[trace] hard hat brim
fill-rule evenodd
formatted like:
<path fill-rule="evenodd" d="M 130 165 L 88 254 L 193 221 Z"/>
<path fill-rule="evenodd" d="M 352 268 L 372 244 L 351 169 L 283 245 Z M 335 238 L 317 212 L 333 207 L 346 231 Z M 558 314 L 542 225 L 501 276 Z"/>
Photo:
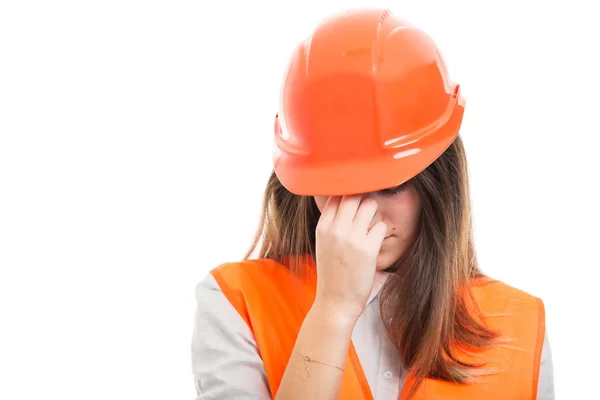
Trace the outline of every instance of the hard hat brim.
<path fill-rule="evenodd" d="M 354 159 L 348 162 L 324 163 L 317 165 L 292 159 L 283 154 L 276 162 L 275 171 L 280 181 L 285 188 L 296 195 L 313 196 L 338 196 L 359 194 L 383 190 L 397 186 L 413 178 L 425 169 L 439 157 L 452 143 L 458 134 L 462 119 L 462 112 L 454 114 L 450 120 L 436 131 L 428 140 L 419 141 L 418 146 L 405 149 L 398 149 L 397 153 L 372 159 Z"/>

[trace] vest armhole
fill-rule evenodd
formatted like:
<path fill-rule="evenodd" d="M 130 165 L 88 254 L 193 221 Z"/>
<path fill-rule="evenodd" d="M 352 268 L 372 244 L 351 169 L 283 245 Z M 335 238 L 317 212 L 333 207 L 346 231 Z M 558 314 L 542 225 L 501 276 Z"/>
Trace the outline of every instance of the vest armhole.
<path fill-rule="evenodd" d="M 223 293 L 232 306 L 233 306 L 240 316 L 245 322 L 252 332 L 253 332 L 248 313 L 245 300 L 243 295 L 240 291 L 233 288 L 228 282 L 225 276 L 221 272 L 218 268 L 210 272 L 211 273 Z"/>
<path fill-rule="evenodd" d="M 541 358 L 545 335 L 545 309 L 543 301 L 539 298 L 535 298 L 538 310 L 537 321 L 538 321 L 537 332 L 537 338 L 535 348 L 534 358 L 532 386 L 532 400 L 537 398 L 538 383 L 539 379 Z"/>

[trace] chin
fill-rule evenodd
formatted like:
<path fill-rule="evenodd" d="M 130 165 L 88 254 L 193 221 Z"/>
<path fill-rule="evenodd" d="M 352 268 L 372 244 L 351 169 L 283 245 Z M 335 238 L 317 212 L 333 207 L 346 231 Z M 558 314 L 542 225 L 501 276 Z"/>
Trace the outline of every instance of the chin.
<path fill-rule="evenodd" d="M 376 270 L 379 271 L 383 271 L 391 267 L 399 258 L 400 257 L 393 257 L 394 255 L 384 252 L 383 252 L 378 255 L 376 263 Z"/>

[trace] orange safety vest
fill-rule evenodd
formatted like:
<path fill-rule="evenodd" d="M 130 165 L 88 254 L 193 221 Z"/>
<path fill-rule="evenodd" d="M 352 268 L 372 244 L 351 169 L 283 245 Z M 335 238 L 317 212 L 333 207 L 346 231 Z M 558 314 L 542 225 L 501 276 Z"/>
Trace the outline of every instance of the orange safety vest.
<path fill-rule="evenodd" d="M 509 345 L 486 350 L 485 355 L 491 358 L 501 369 L 500 373 L 483 377 L 477 384 L 458 384 L 427 378 L 418 389 L 415 400 L 435 399 L 510 400 L 532 400 L 536 398 L 540 360 L 545 331 L 543 302 L 537 298 L 500 282 L 489 280 L 473 286 L 473 293 L 482 312 L 491 317 L 486 317 L 487 324 L 513 340 Z M 274 399 L 291 355 L 302 323 L 315 298 L 316 278 L 314 274 L 305 279 L 294 276 L 287 267 L 271 260 L 264 259 L 222 264 L 211 272 L 224 294 L 248 325 L 253 333 L 263 362 L 271 393 Z M 352 343 L 349 350 L 339 398 L 353 400 L 372 400 L 373 396 Z M 410 375 L 399 399 L 405 399 L 412 383 Z"/>

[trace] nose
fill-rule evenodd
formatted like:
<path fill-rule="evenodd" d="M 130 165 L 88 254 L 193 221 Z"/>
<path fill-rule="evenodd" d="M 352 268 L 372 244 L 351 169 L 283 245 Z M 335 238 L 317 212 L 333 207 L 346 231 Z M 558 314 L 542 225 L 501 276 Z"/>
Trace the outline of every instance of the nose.
<path fill-rule="evenodd" d="M 369 231 L 377 222 L 382 221 L 382 219 L 379 212 L 377 212 L 375 216 L 371 222 L 368 228 Z"/>

